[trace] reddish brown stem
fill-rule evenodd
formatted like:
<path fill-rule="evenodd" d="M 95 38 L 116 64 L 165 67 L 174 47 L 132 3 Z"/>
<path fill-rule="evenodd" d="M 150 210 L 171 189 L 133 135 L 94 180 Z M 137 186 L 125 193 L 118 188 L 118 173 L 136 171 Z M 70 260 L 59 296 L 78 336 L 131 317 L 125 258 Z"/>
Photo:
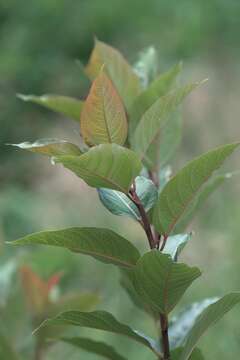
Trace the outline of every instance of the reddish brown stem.
<path fill-rule="evenodd" d="M 170 350 L 168 332 L 168 319 L 166 315 L 162 314 L 160 314 L 160 320 L 161 328 L 162 340 L 163 356 L 163 360 L 170 360 Z"/>

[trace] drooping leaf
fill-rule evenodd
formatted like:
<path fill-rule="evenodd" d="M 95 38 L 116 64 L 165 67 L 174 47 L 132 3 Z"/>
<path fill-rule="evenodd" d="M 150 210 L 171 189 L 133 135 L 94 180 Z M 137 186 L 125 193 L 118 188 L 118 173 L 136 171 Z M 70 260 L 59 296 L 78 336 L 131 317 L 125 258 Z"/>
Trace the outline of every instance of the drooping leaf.
<path fill-rule="evenodd" d="M 64 338 L 60 338 L 60 340 L 66 343 L 82 349 L 88 352 L 93 353 L 102 357 L 106 359 L 115 360 L 127 360 L 122 355 L 118 354 L 112 346 L 110 346 L 103 342 L 91 340 L 91 339 L 79 337 L 70 338 L 62 337 Z"/>
<path fill-rule="evenodd" d="M 185 338 L 195 323 L 198 317 L 210 304 L 214 303 L 219 299 L 216 297 L 214 298 L 208 298 L 201 301 L 193 303 L 177 315 L 172 318 L 169 327 L 169 340 L 171 349 L 174 349 L 178 347 L 183 346 Z"/>
<path fill-rule="evenodd" d="M 18 96 L 21 100 L 29 102 L 33 102 L 43 106 L 50 109 L 54 111 L 62 114 L 79 122 L 80 120 L 80 114 L 82 109 L 83 103 L 83 101 L 73 98 L 65 96 L 56 95 L 48 94 L 40 96 L 18 94 Z"/>
<path fill-rule="evenodd" d="M 17 360 L 19 359 L 17 353 L 13 348 L 11 343 L 7 340 L 7 338 L 0 333 L 0 359 L 7 360 Z"/>
<path fill-rule="evenodd" d="M 135 220 L 139 220 L 141 217 L 137 207 L 124 193 L 114 190 L 102 188 L 98 190 L 99 197 L 104 206 L 111 212 L 116 215 L 125 215 L 129 216 Z M 138 176 L 135 181 L 136 187 L 136 192 L 141 202 L 144 207 L 146 212 L 150 210 L 156 202 L 158 195 L 156 187 L 151 180 L 146 178 L 142 176 Z"/>
<path fill-rule="evenodd" d="M 171 114 L 175 112 L 177 108 L 186 96 L 194 89 L 202 83 L 194 83 L 192 84 L 188 84 L 182 87 L 177 89 L 165 96 L 161 97 L 153 103 L 143 115 L 136 128 L 131 139 L 131 144 L 133 149 L 138 153 L 141 158 L 143 158 L 147 152 L 150 146 L 161 130 L 166 124 L 169 119 Z"/>
<path fill-rule="evenodd" d="M 163 252 L 163 253 L 168 254 L 171 256 L 174 261 L 177 261 L 179 255 L 191 237 L 191 233 L 187 234 L 179 234 L 171 236 L 169 236 L 164 247 Z"/>
<path fill-rule="evenodd" d="M 76 311 L 69 311 L 60 314 L 53 318 L 45 320 L 36 331 L 39 331 L 42 327 L 50 325 L 70 325 L 82 327 L 91 328 L 126 336 L 137 342 L 142 344 L 146 346 L 150 349 L 155 352 L 155 342 L 151 339 L 145 336 L 134 330 L 129 326 L 125 324 L 121 323 L 111 314 L 105 311 L 84 312 Z"/>
<path fill-rule="evenodd" d="M 39 139 L 41 140 L 37 140 L 34 142 L 25 142 L 17 144 L 12 144 L 10 145 L 15 146 L 21 149 L 26 150 L 33 152 L 39 153 L 50 156 L 72 155 L 81 155 L 81 151 L 77 146 L 73 144 L 63 140 L 51 139 Z"/>
<path fill-rule="evenodd" d="M 109 263 L 117 265 L 117 266 L 129 268 L 135 265 L 140 255 L 137 249 L 127 240 L 111 230 L 102 228 L 79 228 L 75 227 L 61 230 L 51 231 L 45 231 L 34 233 L 9 243 L 15 245 L 23 245 L 40 244 L 54 246 L 63 247 L 73 252 L 89 255 L 105 263 Z"/>
<path fill-rule="evenodd" d="M 174 262 L 169 255 L 160 252 L 156 250 L 152 250 L 139 259 L 135 268 L 134 269 L 134 285 L 136 290 L 143 300 L 153 308 L 161 313 L 168 314 L 173 309 L 184 293 L 194 280 L 200 276 L 201 274 L 198 268 L 194 267 L 190 267 L 185 264 Z"/>
<path fill-rule="evenodd" d="M 209 178 L 215 170 L 219 168 L 227 157 L 235 150 L 239 143 L 234 143 L 236 144 L 225 145 L 210 151 L 193 160 L 183 168 L 169 181 L 160 194 L 157 202 L 154 208 L 153 221 L 155 226 L 160 233 L 169 235 L 168 234 L 172 231 L 176 224 L 183 215 L 185 211 L 192 201 L 202 186 Z"/>
<path fill-rule="evenodd" d="M 122 101 L 114 87 L 111 81 L 102 70 L 93 83 L 89 94 L 84 104 L 82 109 L 80 122 L 81 128 L 81 133 L 86 143 L 91 146 L 106 143 L 114 143 L 122 145 L 124 144 L 127 136 L 127 120 L 125 110 L 123 106 Z"/>
<path fill-rule="evenodd" d="M 195 324 L 188 335 L 179 360 L 188 360 L 193 350 L 203 334 L 237 304 L 240 302 L 240 295 L 239 291 L 234 293 L 231 293 L 221 298 L 221 299 L 210 305 L 205 309 L 196 321 Z"/>
<path fill-rule="evenodd" d="M 95 79 L 104 65 L 104 70 L 108 75 L 111 79 L 123 101 L 127 109 L 132 103 L 134 98 L 138 95 L 141 90 L 140 80 L 126 60 L 119 51 L 112 47 L 98 40 L 95 41 L 95 46 L 92 52 L 89 62 L 86 67 L 85 70 L 87 74 L 91 79 Z"/>
<path fill-rule="evenodd" d="M 176 79 L 182 68 L 181 64 L 177 64 L 168 71 L 162 74 L 150 84 L 148 88 L 141 93 L 135 100 L 131 108 L 130 107 L 129 117 L 130 135 L 132 136 L 141 118 L 146 111 L 161 97 L 167 94 L 172 88 L 176 83 Z"/>
<path fill-rule="evenodd" d="M 204 358 L 201 351 L 199 350 L 201 349 L 195 348 L 192 353 L 189 359 L 190 360 L 204 360 Z M 177 348 L 179 349 L 175 349 L 171 354 L 171 360 L 180 360 L 182 349 L 183 348 Z"/>
<path fill-rule="evenodd" d="M 62 156 L 56 158 L 56 162 L 60 162 L 67 168 L 74 172 L 78 176 L 84 180 L 90 186 L 98 188 L 108 188 L 120 191 L 124 193 L 128 193 L 130 187 L 135 177 L 140 173 L 142 166 L 138 156 L 133 151 L 115 144 L 104 144 L 91 148 L 86 154 L 79 156 Z"/>
<path fill-rule="evenodd" d="M 133 67 L 136 73 L 140 79 L 143 87 L 145 89 L 154 78 L 156 77 L 158 69 L 158 57 L 156 49 L 152 46 L 150 46 L 142 51 L 139 55 L 139 59 L 138 60 Z"/>
<path fill-rule="evenodd" d="M 226 180 L 231 178 L 235 173 L 225 173 L 227 174 L 218 175 L 216 176 L 208 182 L 206 184 L 200 192 L 196 195 L 195 199 L 177 224 L 174 230 L 174 232 L 184 231 L 194 218 L 196 214 L 201 208 L 205 202 L 213 192 L 217 190 Z"/>

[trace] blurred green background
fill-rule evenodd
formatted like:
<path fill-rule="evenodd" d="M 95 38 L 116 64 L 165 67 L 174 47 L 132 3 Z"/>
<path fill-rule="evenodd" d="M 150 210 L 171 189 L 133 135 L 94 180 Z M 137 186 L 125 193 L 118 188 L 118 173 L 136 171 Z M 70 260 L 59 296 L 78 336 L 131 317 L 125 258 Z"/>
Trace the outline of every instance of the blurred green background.
<path fill-rule="evenodd" d="M 82 0 L 78 1 L 48 0 L 21 2 L 14 0 L 0 0 L 0 107 L 0 286 L 0 332 L 9 337 L 14 348 L 22 351 L 24 359 L 32 359 L 31 346 L 31 323 L 24 299 L 18 274 L 12 275 L 9 267 L 24 263 L 30 266 L 45 279 L 57 271 L 63 271 L 64 275 L 60 283 L 60 292 L 64 294 L 72 289 L 97 291 L 103 299 L 97 307 L 111 311 L 121 320 L 152 334 L 153 325 L 144 314 L 135 309 L 119 285 L 119 273 L 112 267 L 58 250 L 47 248 L 14 250 L 4 245 L 4 241 L 14 239 L 32 231 L 78 225 L 93 226 L 107 226 L 130 238 L 137 245 L 144 248 L 145 238 L 139 226 L 127 219 L 114 217 L 100 204 L 95 191 L 87 187 L 76 177 L 57 166 L 53 167 L 48 160 L 38 155 L 18 151 L 4 144 L 14 143 L 46 137 L 52 137 L 79 142 L 78 127 L 71 121 L 34 105 L 21 102 L 16 98 L 15 93 L 38 94 L 55 93 L 84 98 L 89 85 L 75 59 L 86 62 L 92 48 L 94 36 L 120 49 L 131 63 L 135 62 L 138 54 L 143 48 L 154 45 L 158 51 L 162 72 L 178 61 L 183 59 L 184 67 L 183 81 L 192 81 L 209 78 L 208 83 L 189 97 L 184 106 L 184 133 L 183 142 L 174 162 L 175 170 L 194 156 L 214 146 L 240 140 L 240 81 L 240 51 L 239 44 L 240 22 L 240 2 L 235 0 L 195 0 L 176 1 L 145 0 Z M 184 260 L 198 265 L 203 271 L 203 277 L 193 285 L 180 305 L 210 296 L 220 295 L 232 290 L 240 290 L 239 272 L 240 256 L 240 230 L 239 177 L 234 177 L 212 197 L 191 227 L 196 233 L 183 256 Z M 207 359 L 237 359 L 240 353 L 240 308 L 228 315 L 202 340 L 200 346 Z M 110 335 L 80 330 L 83 334 L 106 339 L 130 359 L 153 359 L 152 355 L 141 347 L 127 340 Z M 58 344 L 53 346 L 46 359 L 76 359 L 80 356 L 73 347 Z M 239 157 L 237 154 L 228 164 L 227 169 L 240 169 Z M 84 352 L 84 359 L 98 359 Z"/>

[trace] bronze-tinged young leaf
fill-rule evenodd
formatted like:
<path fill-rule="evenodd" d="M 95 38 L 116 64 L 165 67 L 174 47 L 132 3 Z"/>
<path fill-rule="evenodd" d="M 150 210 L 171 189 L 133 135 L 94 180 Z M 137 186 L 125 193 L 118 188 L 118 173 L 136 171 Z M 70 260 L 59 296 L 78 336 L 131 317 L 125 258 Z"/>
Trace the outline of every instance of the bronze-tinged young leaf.
<path fill-rule="evenodd" d="M 162 128 L 166 123 L 170 117 L 170 116 L 177 108 L 186 96 L 193 90 L 203 82 L 198 83 L 188 84 L 182 87 L 177 89 L 165 96 L 161 97 L 156 101 L 153 104 L 143 115 L 136 128 L 131 139 L 131 143 L 133 150 L 137 152 L 141 158 L 144 158 L 149 148 Z"/>
<path fill-rule="evenodd" d="M 234 150 L 239 146 L 239 143 L 235 143 L 219 147 L 204 154 L 190 162 L 175 175 L 166 185 L 160 195 L 154 209 L 153 222 L 156 228 L 160 233 L 168 235 L 174 228 L 176 224 L 183 215 L 188 206 L 189 206 L 202 186 L 209 178 L 215 170 L 219 168 L 227 157 L 231 155 Z"/>
<path fill-rule="evenodd" d="M 76 253 L 80 253 L 91 256 L 105 263 L 110 263 L 121 267 L 130 268 L 135 265 L 140 256 L 138 250 L 127 240 L 111 230 L 102 228 L 79 228 L 75 227 L 61 230 L 51 231 L 45 231 L 34 233 L 12 242 L 9 244 L 18 245 L 26 245 L 39 244 L 62 247 Z"/>
<path fill-rule="evenodd" d="M 39 331 L 42 327 L 50 325 L 70 325 L 89 328 L 101 330 L 117 334 L 126 336 L 130 338 L 135 341 L 144 345 L 156 353 L 155 342 L 150 338 L 134 330 L 129 326 L 120 322 L 111 314 L 105 311 L 84 312 L 76 311 L 68 311 L 60 314 L 54 318 L 45 320 L 35 331 Z"/>
<path fill-rule="evenodd" d="M 62 163 L 67 168 L 74 172 L 77 176 L 81 178 L 90 186 L 97 188 L 108 188 L 117 190 L 127 194 L 136 176 L 138 176 L 141 170 L 142 165 L 136 153 L 128 149 L 116 144 L 103 144 L 92 148 L 82 156 L 61 156 L 56 158 L 56 162 Z"/>
<path fill-rule="evenodd" d="M 89 94 L 83 106 L 80 121 L 81 133 L 86 143 L 91 146 L 106 143 L 114 143 L 122 145 L 124 144 L 127 136 L 127 120 L 125 110 L 121 100 L 111 81 L 102 70 L 93 83 Z"/>
<path fill-rule="evenodd" d="M 126 108 L 128 109 L 132 103 L 134 99 L 139 93 L 141 90 L 140 80 L 134 72 L 132 68 L 125 59 L 119 51 L 112 47 L 98 40 L 95 40 L 95 46 L 92 52 L 89 62 L 86 67 L 85 70 L 87 74 L 91 79 L 95 79 L 104 65 L 104 70 L 108 75 L 112 81 L 116 88 L 124 103 Z"/>
<path fill-rule="evenodd" d="M 9 145 L 15 146 L 21 149 L 26 150 L 33 152 L 40 153 L 44 155 L 51 156 L 72 155 L 81 155 L 81 150 L 76 145 L 63 140 L 53 139 L 40 139 L 33 142 L 25 142 L 17 144 L 11 144 Z"/>
<path fill-rule="evenodd" d="M 135 100 L 130 110 L 129 115 L 129 119 L 130 135 L 133 135 L 134 131 L 136 128 L 140 120 L 143 115 L 154 103 L 156 101 L 161 97 L 167 94 L 173 87 L 176 83 L 176 79 L 182 69 L 182 64 L 180 63 L 173 67 L 168 71 L 162 74 L 150 84 L 148 88 L 141 93 Z"/>
<path fill-rule="evenodd" d="M 169 255 L 160 252 L 156 250 L 152 250 L 139 259 L 135 268 L 133 269 L 134 273 L 134 287 L 145 303 L 151 306 L 155 310 L 161 312 L 159 313 L 167 314 L 172 310 L 194 280 L 198 278 L 201 274 L 198 268 L 194 267 L 190 267 L 185 264 L 174 262 Z"/>
<path fill-rule="evenodd" d="M 179 360 L 186 360 L 191 359 L 190 357 L 196 345 L 200 339 L 203 334 L 237 304 L 240 302 L 240 292 L 234 292 L 236 293 L 231 293 L 224 296 L 221 299 L 210 305 L 204 310 L 197 320 L 195 324 L 186 339 L 186 342 L 184 346 Z"/>
<path fill-rule="evenodd" d="M 65 96 L 49 94 L 43 95 L 42 96 L 28 95 L 18 94 L 17 97 L 24 101 L 36 103 L 56 112 L 60 113 L 74 120 L 79 122 L 80 120 L 80 114 L 82 109 L 83 103 L 83 101 L 73 98 Z"/>
<path fill-rule="evenodd" d="M 100 356 L 106 359 L 115 360 L 127 360 L 123 356 L 117 353 L 113 347 L 103 342 L 93 340 L 86 338 L 81 337 L 77 337 L 71 338 L 63 337 L 58 340 L 60 340 L 66 343 L 82 349 L 83 350 Z"/>

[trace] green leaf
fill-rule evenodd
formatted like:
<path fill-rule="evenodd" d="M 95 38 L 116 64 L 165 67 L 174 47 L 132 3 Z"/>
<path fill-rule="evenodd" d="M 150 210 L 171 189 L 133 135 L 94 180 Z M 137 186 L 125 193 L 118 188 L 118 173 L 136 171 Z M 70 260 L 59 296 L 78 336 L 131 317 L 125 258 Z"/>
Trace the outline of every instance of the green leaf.
<path fill-rule="evenodd" d="M 142 165 L 137 155 L 132 151 L 115 144 L 103 144 L 92 148 L 86 153 L 80 156 L 62 156 L 56 158 L 56 162 L 60 162 L 67 168 L 74 172 L 78 176 L 84 180 L 90 186 L 98 188 L 108 188 L 120 191 L 127 194 L 134 179 L 141 171 Z"/>
<path fill-rule="evenodd" d="M 98 355 L 107 359 L 114 360 L 125 360 L 125 358 L 121 355 L 117 353 L 113 347 L 106 344 L 104 342 L 96 341 L 86 338 L 79 337 L 69 338 L 64 337 L 59 339 L 64 342 L 72 345 L 82 349 L 88 352 Z"/>
<path fill-rule="evenodd" d="M 139 79 L 131 67 L 126 60 L 119 51 L 112 47 L 96 39 L 95 45 L 88 64 L 87 65 L 85 70 L 87 74 L 91 79 L 95 79 L 104 65 L 104 70 L 108 75 L 111 79 L 123 101 L 127 109 L 132 103 L 134 99 L 139 93 L 141 90 L 141 85 Z"/>
<path fill-rule="evenodd" d="M 172 158 L 176 152 L 181 142 L 182 136 L 182 116 L 179 111 L 176 111 L 167 122 L 165 126 L 164 126 L 160 135 L 159 146 L 158 153 L 159 151 L 159 162 L 161 167 L 166 165 Z"/>
<path fill-rule="evenodd" d="M 147 337 L 132 329 L 129 326 L 119 322 L 113 315 L 105 311 L 84 312 L 76 311 L 69 311 L 60 314 L 54 318 L 45 320 L 36 331 L 39 331 L 42 327 L 50 325 L 70 325 L 82 327 L 91 328 L 126 336 L 137 342 L 142 344 L 146 346 L 152 350 L 152 351 L 156 352 L 155 348 L 155 344 L 153 340 Z"/>
<path fill-rule="evenodd" d="M 219 299 L 216 297 L 212 298 L 208 298 L 203 300 L 199 302 L 196 302 L 187 307 L 182 311 L 171 319 L 169 326 L 169 334 L 170 348 L 173 349 L 182 346 L 187 335 L 195 323 L 198 317 L 210 304 L 214 303 Z"/>
<path fill-rule="evenodd" d="M 152 250 L 139 259 L 136 266 L 133 270 L 135 275 L 134 278 L 134 287 L 145 303 L 149 304 L 153 309 L 165 314 L 167 314 L 173 309 L 184 293 L 194 280 L 200 276 L 201 274 L 198 268 L 194 267 L 190 267 L 182 263 L 177 263 L 173 261 L 169 255 L 160 252 L 156 250 Z"/>
<path fill-rule="evenodd" d="M 138 250 L 127 240 L 109 229 L 84 227 L 82 228 L 75 227 L 66 229 L 53 231 L 44 231 L 28 235 L 15 241 L 9 242 L 9 244 L 16 245 L 23 245 L 40 244 L 61 247 L 63 247 L 73 252 L 89 255 L 105 263 L 109 263 L 128 268 L 135 265 L 140 256 Z"/>
<path fill-rule="evenodd" d="M 126 195 L 121 192 L 114 190 L 102 188 L 98 190 L 99 197 L 104 206 L 111 212 L 116 215 L 125 215 L 129 216 L 135 220 L 140 220 L 141 217 L 138 210 L 136 206 Z M 148 212 L 152 208 L 156 201 L 158 196 L 157 188 L 156 187 L 151 180 L 146 178 L 142 176 L 138 176 L 135 181 L 136 187 L 136 192 L 144 207 L 146 212 Z"/>
<path fill-rule="evenodd" d="M 80 114 L 82 109 L 83 103 L 83 101 L 73 98 L 65 96 L 56 95 L 48 94 L 40 96 L 18 94 L 17 97 L 24 101 L 36 103 L 56 112 L 60 113 L 79 122 L 80 120 Z"/>
<path fill-rule="evenodd" d="M 176 226 L 174 230 L 176 232 L 184 231 L 193 219 L 196 214 L 201 208 L 205 202 L 213 192 L 219 188 L 224 182 L 232 177 L 235 173 L 227 173 L 225 174 L 219 175 L 214 177 L 213 179 L 206 183 L 206 184 L 200 192 L 196 195 L 195 199 L 188 208 L 185 212 L 180 220 Z"/>
<path fill-rule="evenodd" d="M 190 357 L 189 360 L 204 360 L 204 358 L 201 351 L 197 348 L 195 348 Z M 175 349 L 171 354 L 171 360 L 180 360 L 182 349 L 183 348 L 177 348 L 179 349 Z"/>
<path fill-rule="evenodd" d="M 167 121 L 169 120 L 171 114 L 176 111 L 177 108 L 186 96 L 194 89 L 202 83 L 192 83 L 194 84 L 189 84 L 175 90 L 169 94 L 165 96 L 161 97 L 156 101 L 153 104 L 143 115 L 137 126 L 131 139 L 131 144 L 133 149 L 138 153 L 141 158 L 143 158 L 147 152 L 150 146 L 154 141 L 158 135 L 163 126 L 165 126 Z"/>
<path fill-rule="evenodd" d="M 48 314 L 52 315 L 53 316 L 60 312 L 71 310 L 75 310 L 88 311 L 93 309 L 100 301 L 100 297 L 98 293 L 90 292 L 84 292 L 82 293 L 76 293 L 68 294 L 64 296 L 62 296 L 55 302 L 51 303 L 51 306 L 48 307 Z"/>
<path fill-rule="evenodd" d="M 173 67 L 168 71 L 162 74 L 155 80 L 151 83 L 149 87 L 138 96 L 130 109 L 129 117 L 130 135 L 132 136 L 142 116 L 154 103 L 156 101 L 161 97 L 167 94 L 172 88 L 176 83 L 176 78 L 181 71 L 182 67 L 181 62 Z"/>
<path fill-rule="evenodd" d="M 158 56 L 156 50 L 153 46 L 150 46 L 142 51 L 139 55 L 139 57 L 138 61 L 134 64 L 134 69 L 141 81 L 143 88 L 145 89 L 154 78 L 156 77 L 158 68 Z"/>
<path fill-rule="evenodd" d="M 50 156 L 72 155 L 81 155 L 81 151 L 77 146 L 73 144 L 63 140 L 51 139 L 39 139 L 41 140 L 37 140 L 34 142 L 25 142 L 17 144 L 12 144 L 10 145 L 15 146 L 21 149 L 26 150 L 33 152 L 39 153 Z"/>
<path fill-rule="evenodd" d="M 240 302 L 240 292 L 230 293 L 230 294 L 226 295 L 219 300 L 207 307 L 202 313 L 197 320 L 195 324 L 186 339 L 186 342 L 183 348 L 183 351 L 179 360 L 188 360 L 193 350 L 203 334 L 208 330 L 208 328 L 215 324 L 219 320 L 229 311 L 237 304 Z"/>
<path fill-rule="evenodd" d="M 6 338 L 6 337 L 1 334 L 0 335 L 0 359 L 13 360 L 18 360 L 18 356 L 14 349 L 12 347 L 10 343 Z"/>
<path fill-rule="evenodd" d="M 172 170 L 171 166 L 167 165 L 163 167 L 162 167 L 159 172 L 159 192 L 161 192 L 162 191 L 164 187 L 170 179 L 172 175 Z"/>
<path fill-rule="evenodd" d="M 114 87 L 111 81 L 102 70 L 93 83 L 89 94 L 83 106 L 80 122 L 81 128 L 81 133 L 86 143 L 90 146 L 105 143 L 114 143 L 122 145 L 124 144 L 127 136 L 127 120 L 125 110 L 123 106 L 122 101 Z"/>
<path fill-rule="evenodd" d="M 179 255 L 187 243 L 190 239 L 192 235 L 191 233 L 187 234 L 179 234 L 171 236 L 169 236 L 164 247 L 163 252 L 163 253 L 168 254 L 171 256 L 174 261 L 177 261 Z"/>
<path fill-rule="evenodd" d="M 204 183 L 208 180 L 212 173 L 220 167 L 224 161 L 239 145 L 239 143 L 234 143 L 236 144 L 225 145 L 210 151 L 193 160 L 183 168 L 169 181 L 160 194 L 157 202 L 154 208 L 153 221 L 156 228 L 160 233 L 168 235 L 174 228 L 176 224 L 182 216 Z"/>

